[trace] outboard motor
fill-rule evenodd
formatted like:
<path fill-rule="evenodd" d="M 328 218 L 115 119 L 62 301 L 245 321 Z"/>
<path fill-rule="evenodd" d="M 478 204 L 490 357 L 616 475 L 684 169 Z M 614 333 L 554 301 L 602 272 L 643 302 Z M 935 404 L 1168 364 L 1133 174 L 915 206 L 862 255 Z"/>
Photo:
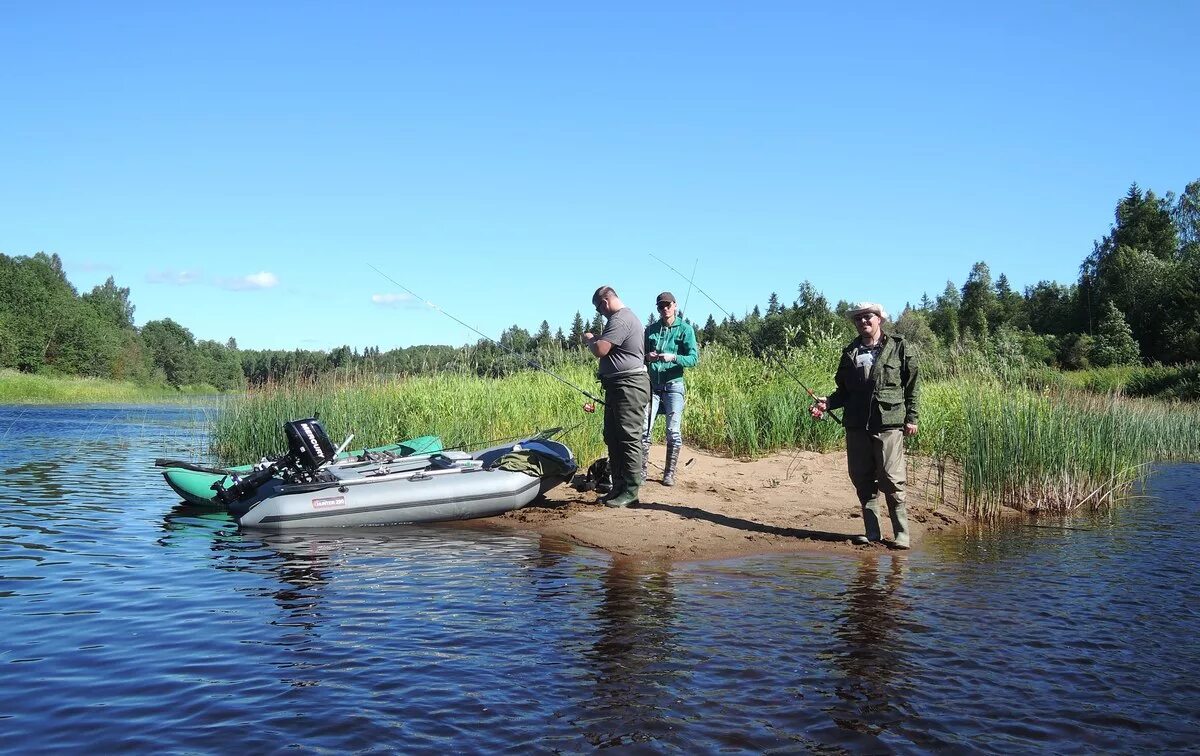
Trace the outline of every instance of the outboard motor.
<path fill-rule="evenodd" d="M 319 478 L 321 469 L 336 457 L 336 448 L 317 419 L 309 418 L 284 423 L 284 429 L 288 442 L 288 454 L 238 480 L 235 484 L 227 488 L 222 487 L 223 480 L 213 485 L 217 500 L 228 505 L 250 496 L 275 475 L 280 474 L 287 483 L 312 482 Z"/>
<path fill-rule="evenodd" d="M 327 463 L 333 460 L 336 455 L 336 449 L 318 420 L 314 418 L 285 422 L 284 427 L 289 449 L 288 455 L 296 467 L 308 472 L 314 472 Z"/>

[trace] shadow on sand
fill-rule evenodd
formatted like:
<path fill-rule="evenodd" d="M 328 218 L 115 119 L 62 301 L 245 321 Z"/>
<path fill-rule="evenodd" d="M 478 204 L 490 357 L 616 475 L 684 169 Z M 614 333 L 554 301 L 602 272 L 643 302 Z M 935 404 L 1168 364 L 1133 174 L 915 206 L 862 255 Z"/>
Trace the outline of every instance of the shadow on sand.
<path fill-rule="evenodd" d="M 633 506 L 641 509 L 668 512 L 684 518 L 702 520 L 721 526 L 742 530 L 791 538 L 843 543 L 852 539 L 848 534 L 797 528 L 778 527 L 740 518 L 714 513 L 695 507 L 647 502 L 643 502 Z"/>

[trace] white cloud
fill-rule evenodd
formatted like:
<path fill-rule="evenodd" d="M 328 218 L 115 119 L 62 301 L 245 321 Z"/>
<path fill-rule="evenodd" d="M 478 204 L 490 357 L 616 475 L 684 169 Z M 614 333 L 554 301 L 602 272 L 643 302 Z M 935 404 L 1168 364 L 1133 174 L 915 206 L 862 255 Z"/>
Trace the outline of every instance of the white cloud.
<path fill-rule="evenodd" d="M 237 278 L 224 278 L 216 280 L 216 285 L 222 288 L 237 291 L 267 289 L 275 287 L 279 282 L 278 276 L 270 272 L 263 271 Z"/>
<path fill-rule="evenodd" d="M 385 293 L 387 294 L 372 294 L 371 301 L 375 304 L 385 307 L 398 307 L 415 301 L 414 297 L 408 294 Z"/>
<path fill-rule="evenodd" d="M 147 282 L 157 284 L 177 285 L 182 286 L 198 283 L 201 281 L 202 275 L 200 271 L 190 270 L 184 270 L 180 271 L 172 270 L 151 270 L 146 275 Z"/>

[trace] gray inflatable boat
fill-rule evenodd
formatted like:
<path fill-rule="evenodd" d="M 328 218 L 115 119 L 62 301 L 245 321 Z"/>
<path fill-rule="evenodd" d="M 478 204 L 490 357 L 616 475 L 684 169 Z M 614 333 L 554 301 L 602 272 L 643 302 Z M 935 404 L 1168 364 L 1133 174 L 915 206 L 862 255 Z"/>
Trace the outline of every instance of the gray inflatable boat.
<path fill-rule="evenodd" d="M 310 419 L 285 424 L 290 451 L 280 462 L 243 479 L 221 494 L 241 527 L 260 529 L 316 528 L 421 523 L 487 517 L 522 508 L 544 492 L 571 478 L 578 466 L 568 447 L 542 435 L 473 452 L 449 450 L 418 459 L 331 465 L 325 462 L 336 454 L 317 421 Z"/>

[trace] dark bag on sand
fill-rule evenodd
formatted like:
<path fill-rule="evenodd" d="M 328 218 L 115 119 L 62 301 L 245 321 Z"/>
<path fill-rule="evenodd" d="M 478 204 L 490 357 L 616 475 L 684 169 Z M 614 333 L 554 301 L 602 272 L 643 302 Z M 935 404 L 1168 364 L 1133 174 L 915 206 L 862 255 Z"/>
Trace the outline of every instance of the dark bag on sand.
<path fill-rule="evenodd" d="M 582 482 L 578 490 L 594 490 L 605 494 L 612 489 L 612 483 L 608 457 L 596 459 L 588 468 Z"/>

